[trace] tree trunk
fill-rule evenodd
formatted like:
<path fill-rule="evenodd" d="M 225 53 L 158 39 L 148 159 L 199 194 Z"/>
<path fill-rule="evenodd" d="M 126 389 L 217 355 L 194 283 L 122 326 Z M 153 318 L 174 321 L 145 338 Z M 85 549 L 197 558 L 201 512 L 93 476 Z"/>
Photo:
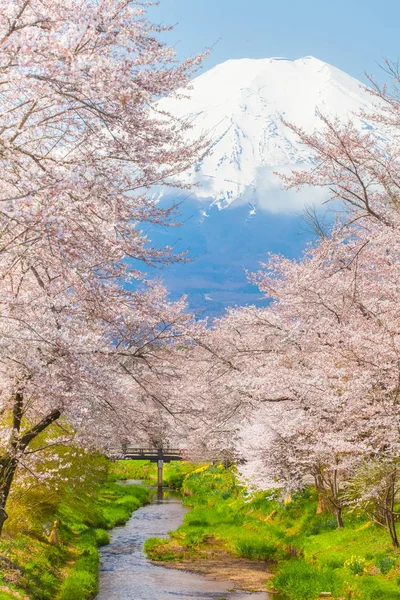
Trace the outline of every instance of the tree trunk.
<path fill-rule="evenodd" d="M 330 510 L 330 505 L 327 496 L 326 490 L 324 484 L 322 474 L 318 473 L 314 475 L 315 485 L 318 497 L 318 502 L 316 512 L 317 515 L 322 514 Z"/>
<path fill-rule="evenodd" d="M 0 535 L 1 535 L 4 524 L 8 516 L 5 509 L 6 505 L 9 495 L 16 470 L 17 466 L 17 461 L 15 457 L 7 456 L 2 459 L 2 466 L 0 470 Z"/>
<path fill-rule="evenodd" d="M 329 503 L 323 493 L 318 492 L 318 502 L 316 512 L 317 516 L 318 515 L 325 513 L 329 511 Z"/>
<path fill-rule="evenodd" d="M 395 549 L 399 548 L 399 543 L 396 528 L 395 519 L 393 513 L 390 511 L 386 511 L 386 522 L 389 533 L 391 538 L 392 544 Z"/>
<path fill-rule="evenodd" d="M 343 517 L 342 512 L 343 508 L 343 504 L 340 492 L 340 482 L 338 470 L 339 469 L 335 468 L 331 477 L 330 484 L 332 498 L 331 498 L 333 509 L 337 523 L 338 529 L 343 529 L 344 525 Z"/>
<path fill-rule="evenodd" d="M 344 523 L 342 513 L 342 507 L 340 506 L 336 506 L 334 511 L 338 529 L 343 529 L 344 525 Z"/>
<path fill-rule="evenodd" d="M 30 442 L 34 439 L 61 416 L 60 410 L 54 410 L 46 416 L 38 423 L 25 432 L 21 433 L 21 426 L 24 409 L 23 404 L 23 394 L 20 389 L 16 394 L 14 399 L 13 414 L 13 432 L 7 449 L 0 461 L 0 536 L 5 522 L 8 517 L 6 510 L 6 506 L 10 493 L 18 464 L 18 457 L 23 455 Z"/>
<path fill-rule="evenodd" d="M 397 473 L 395 468 L 392 474 L 391 478 L 391 482 L 388 488 L 386 496 L 385 517 L 387 526 L 391 539 L 394 548 L 399 548 L 399 543 L 396 529 L 396 525 L 394 512 L 395 508 L 395 489 Z"/>

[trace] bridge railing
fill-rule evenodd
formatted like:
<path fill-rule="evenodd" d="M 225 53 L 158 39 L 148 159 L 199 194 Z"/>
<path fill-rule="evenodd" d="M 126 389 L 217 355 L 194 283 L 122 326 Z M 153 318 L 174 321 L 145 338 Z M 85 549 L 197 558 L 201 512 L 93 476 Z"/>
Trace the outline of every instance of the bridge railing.
<path fill-rule="evenodd" d="M 152 448 L 142 448 L 131 445 L 126 445 L 122 450 L 122 458 L 128 460 L 150 460 L 152 463 L 161 460 L 165 462 L 186 460 L 185 459 L 187 455 L 187 451 L 183 449 L 173 448 L 160 449 Z"/>
<path fill-rule="evenodd" d="M 135 446 L 128 445 L 123 448 L 124 451 L 128 451 L 144 453 L 156 453 L 160 450 L 156 448 L 143 448 Z M 186 452 L 187 451 L 181 448 L 167 448 L 165 449 L 160 449 L 165 453 L 173 453 L 177 454 Z"/>

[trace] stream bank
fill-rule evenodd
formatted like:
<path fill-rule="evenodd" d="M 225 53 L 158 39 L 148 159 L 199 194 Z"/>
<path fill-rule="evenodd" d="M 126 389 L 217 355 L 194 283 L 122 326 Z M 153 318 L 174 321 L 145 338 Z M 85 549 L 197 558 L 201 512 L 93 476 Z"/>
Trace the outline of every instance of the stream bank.
<path fill-rule="evenodd" d="M 58 483 L 58 487 L 50 490 L 46 483 L 33 485 L 21 494 L 19 488 L 10 496 L 8 510 L 9 515 L 0 542 L 0 600 L 92 600 L 97 591 L 99 556 L 98 547 L 109 542 L 108 530 L 127 521 L 134 510 L 147 503 L 148 493 L 146 488 L 132 486 L 124 488 L 110 481 L 107 474 L 112 466 L 103 456 L 74 448 L 65 448 L 65 452 L 69 453 L 71 462 L 67 477 Z"/>
<path fill-rule="evenodd" d="M 337 600 L 400 600 L 400 552 L 392 548 L 386 529 L 371 521 L 368 514 L 351 506 L 343 511 L 345 527 L 339 530 L 334 516 L 329 510 L 318 512 L 318 496 L 314 487 L 309 486 L 295 493 L 284 501 L 279 490 L 250 492 L 238 481 L 235 468 L 225 468 L 221 465 L 202 465 L 186 475 L 181 486 L 184 505 L 190 509 L 185 515 L 183 524 L 169 534 L 169 540 L 153 538 L 147 541 L 145 548 L 150 558 L 178 569 L 187 569 L 204 572 L 211 576 L 228 555 L 232 558 L 251 559 L 274 573 L 267 586 L 278 591 L 290 600 L 316 600 L 320 598 L 331 598 Z"/>
<path fill-rule="evenodd" d="M 274 576 L 269 570 L 268 563 L 241 558 L 233 557 L 220 546 L 214 539 L 212 545 L 203 551 L 201 555 L 191 559 L 175 560 L 172 562 L 164 562 L 163 567 L 180 570 L 206 576 L 206 577 L 216 581 L 230 581 L 238 589 L 249 592 L 265 592 L 268 580 Z M 278 600 L 278 595 L 273 596 Z M 156 562 L 154 564 L 161 564 Z"/>
<path fill-rule="evenodd" d="M 144 542 L 150 537 L 166 538 L 169 531 L 180 526 L 188 509 L 182 505 L 180 493 L 166 490 L 160 498 L 154 489 L 150 503 L 134 512 L 131 518 L 125 526 L 116 528 L 112 531 L 110 544 L 102 548 L 98 600 L 169 600 L 175 597 L 184 600 L 271 600 L 272 596 L 266 593 L 250 593 L 239 590 L 233 580 L 215 580 L 207 578 L 204 574 L 189 572 L 185 570 L 165 568 L 165 566 L 157 565 L 147 559 L 143 550 Z M 126 481 L 126 485 L 137 482 Z"/>

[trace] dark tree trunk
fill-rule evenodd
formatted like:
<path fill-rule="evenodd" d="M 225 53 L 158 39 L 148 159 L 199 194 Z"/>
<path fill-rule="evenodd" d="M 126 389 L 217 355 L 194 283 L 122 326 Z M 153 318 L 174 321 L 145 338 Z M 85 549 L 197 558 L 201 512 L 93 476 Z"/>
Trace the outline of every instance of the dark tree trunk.
<path fill-rule="evenodd" d="M 18 466 L 18 458 L 23 455 L 30 442 L 34 439 L 61 416 L 61 412 L 57 410 L 52 411 L 38 423 L 28 430 L 21 434 L 21 425 L 23 414 L 23 395 L 22 391 L 18 391 L 15 396 L 13 410 L 13 433 L 7 449 L 5 453 L 0 459 L 0 536 L 5 522 L 8 517 L 6 510 L 7 503 L 16 471 Z"/>
<path fill-rule="evenodd" d="M 395 520 L 394 516 L 392 512 L 387 511 L 386 516 L 386 522 L 389 533 L 391 538 L 392 544 L 395 549 L 399 548 L 399 543 L 396 528 Z"/>
<path fill-rule="evenodd" d="M 1 461 L 2 465 L 0 471 L 0 535 L 1 535 L 4 524 L 8 516 L 5 509 L 7 501 L 11 488 L 17 466 L 17 459 L 10 456 L 6 456 Z"/>
<path fill-rule="evenodd" d="M 391 538 L 392 544 L 395 549 L 399 548 L 399 542 L 397 534 L 396 526 L 395 513 L 395 490 L 397 473 L 395 468 L 392 474 L 390 484 L 388 488 L 386 496 L 385 509 L 385 518 L 388 531 Z"/>
<path fill-rule="evenodd" d="M 19 443 L 19 436 L 21 427 L 21 423 L 23 415 L 23 394 L 21 390 L 18 390 L 15 395 L 13 407 L 13 433 L 10 440 L 8 449 L 1 460 L 0 477 L 0 535 L 1 535 L 4 524 L 8 516 L 6 510 L 6 505 L 17 466 L 17 455 Z"/>
<path fill-rule="evenodd" d="M 318 495 L 318 503 L 316 511 L 316 514 L 320 514 L 328 511 L 335 516 L 338 529 L 342 529 L 344 526 L 342 511 L 343 511 L 343 503 L 340 492 L 340 482 L 337 469 L 335 468 L 332 473 L 331 469 L 325 473 L 323 465 L 318 465 L 313 474 L 314 477 L 316 490 Z"/>

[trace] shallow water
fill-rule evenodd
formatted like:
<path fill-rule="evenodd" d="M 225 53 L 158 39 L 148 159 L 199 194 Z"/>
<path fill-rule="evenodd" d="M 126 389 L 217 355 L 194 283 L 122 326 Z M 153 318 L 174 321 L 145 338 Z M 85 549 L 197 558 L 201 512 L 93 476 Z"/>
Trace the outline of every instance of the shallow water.
<path fill-rule="evenodd" d="M 161 499 L 155 492 L 151 503 L 135 511 L 125 526 L 115 528 L 112 532 L 110 544 L 101 549 L 100 586 L 97 600 L 217 600 L 223 598 L 227 600 L 277 600 L 277 596 L 265 593 L 227 592 L 234 585 L 230 582 L 216 582 L 199 575 L 151 564 L 146 558 L 143 549 L 144 541 L 150 537 L 167 537 L 168 531 L 176 529 L 182 522 L 186 510 L 182 505 L 179 494 L 165 490 Z M 129 480 L 127 485 L 139 482 Z"/>

